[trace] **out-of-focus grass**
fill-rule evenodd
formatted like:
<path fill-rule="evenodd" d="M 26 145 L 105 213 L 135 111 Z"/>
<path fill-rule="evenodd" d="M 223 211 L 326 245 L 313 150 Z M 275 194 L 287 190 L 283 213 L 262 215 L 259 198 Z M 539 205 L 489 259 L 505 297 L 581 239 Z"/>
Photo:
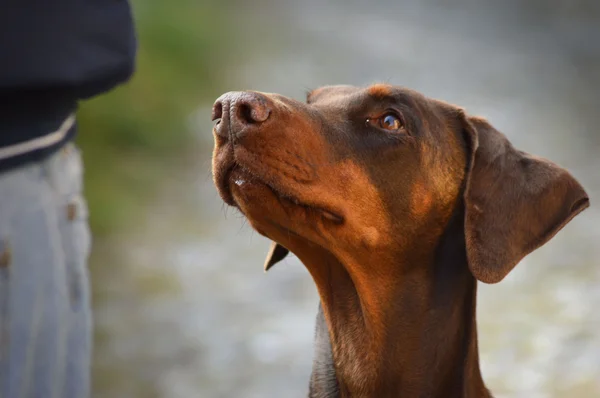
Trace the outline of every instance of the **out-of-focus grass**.
<path fill-rule="evenodd" d="M 226 13 L 228 1 L 210 0 L 197 1 L 183 0 L 172 2 L 153 0 L 133 0 L 133 6 L 139 45 L 136 74 L 128 84 L 82 105 L 79 114 L 79 134 L 77 141 L 83 151 L 86 173 L 86 196 L 91 210 L 90 221 L 96 238 L 104 236 L 133 222 L 157 188 L 166 170 L 180 159 L 192 138 L 187 123 L 189 115 L 199 103 L 215 97 L 215 84 L 219 77 L 219 63 L 223 61 L 223 43 L 227 43 Z"/>

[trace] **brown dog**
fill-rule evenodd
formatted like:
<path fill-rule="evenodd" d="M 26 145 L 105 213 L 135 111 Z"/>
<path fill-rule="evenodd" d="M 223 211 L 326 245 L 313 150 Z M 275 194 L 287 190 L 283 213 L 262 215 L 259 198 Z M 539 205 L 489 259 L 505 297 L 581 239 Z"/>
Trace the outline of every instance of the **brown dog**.
<path fill-rule="evenodd" d="M 316 353 L 309 393 L 310 397 L 491 397 L 480 375 L 475 314 L 477 280 L 487 283 L 500 282 L 522 258 L 545 243 L 590 203 L 584 189 L 567 171 L 548 161 L 517 150 L 484 119 L 467 116 L 462 109 L 404 88 L 382 85 L 368 87 L 328 86 L 310 92 L 306 104 L 275 94 L 252 92 L 231 92 L 219 97 L 213 109 L 215 147 L 213 162 L 214 181 L 225 203 L 238 207 L 258 232 L 274 241 L 265 265 L 267 269 L 291 251 L 304 263 L 315 281 L 321 300 L 317 322 Z"/>

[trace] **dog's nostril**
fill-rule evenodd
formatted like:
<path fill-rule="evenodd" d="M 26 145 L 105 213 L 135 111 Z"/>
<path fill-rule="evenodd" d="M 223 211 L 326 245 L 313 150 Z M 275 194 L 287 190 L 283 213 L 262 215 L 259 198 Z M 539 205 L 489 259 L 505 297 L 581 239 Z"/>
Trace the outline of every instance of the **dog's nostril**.
<path fill-rule="evenodd" d="M 218 119 L 222 118 L 223 106 L 221 101 L 219 101 L 214 104 L 212 109 L 211 120 L 214 121 Z"/>
<path fill-rule="evenodd" d="M 239 118 L 246 123 L 250 124 L 255 123 L 258 121 L 254 119 L 253 114 L 253 110 L 251 106 L 247 103 L 246 104 L 245 102 L 238 105 Z"/>
<path fill-rule="evenodd" d="M 251 124 L 260 123 L 264 122 L 269 117 L 270 111 L 261 101 L 252 100 L 248 101 L 244 101 L 237 104 L 237 115 L 239 120 L 247 124 Z"/>
<path fill-rule="evenodd" d="M 269 117 L 271 111 L 268 99 L 259 93 L 251 92 L 243 92 L 234 99 L 230 104 L 231 116 L 240 123 L 245 125 L 258 124 L 265 122 Z"/>

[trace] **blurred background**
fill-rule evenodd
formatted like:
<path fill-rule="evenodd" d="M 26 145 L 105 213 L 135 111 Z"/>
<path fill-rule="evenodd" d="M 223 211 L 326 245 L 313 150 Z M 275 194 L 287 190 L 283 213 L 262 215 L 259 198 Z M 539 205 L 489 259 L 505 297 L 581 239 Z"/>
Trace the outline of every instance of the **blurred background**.
<path fill-rule="evenodd" d="M 91 264 L 95 311 L 94 397 L 244 398 L 305 397 L 311 368 L 313 331 L 318 299 L 311 278 L 296 258 L 290 258 L 265 275 L 261 267 L 270 242 L 251 230 L 235 210 L 224 208 L 213 186 L 210 171 L 212 144 L 210 110 L 213 100 L 225 91 L 251 89 L 276 92 L 302 100 L 306 91 L 321 85 L 342 83 L 360 85 L 383 82 L 408 86 L 431 96 L 459 104 L 472 113 L 485 116 L 520 148 L 551 159 L 568 168 L 588 190 L 593 205 L 544 247 L 525 259 L 500 285 L 480 285 L 478 307 L 481 367 L 485 380 L 497 397 L 600 397 L 600 213 L 594 199 L 600 197 L 600 2 L 593 0 L 512 0 L 499 2 L 423 0 L 416 1 L 338 1 L 212 0 L 133 0 L 140 45 L 137 74 L 129 84 L 82 106 L 78 142 L 83 149 L 86 167 L 86 189 L 95 241 Z"/>

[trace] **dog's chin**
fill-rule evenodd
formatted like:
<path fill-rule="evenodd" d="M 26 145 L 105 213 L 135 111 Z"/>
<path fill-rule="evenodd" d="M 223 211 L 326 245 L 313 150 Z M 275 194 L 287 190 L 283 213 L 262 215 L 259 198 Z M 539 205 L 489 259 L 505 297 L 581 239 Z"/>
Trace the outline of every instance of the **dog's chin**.
<path fill-rule="evenodd" d="M 241 167 L 236 166 L 228 174 L 225 184 L 225 188 L 229 193 L 233 201 L 233 206 L 237 207 L 245 214 L 249 213 L 253 214 L 269 208 L 277 201 L 277 196 L 268 185 Z"/>

